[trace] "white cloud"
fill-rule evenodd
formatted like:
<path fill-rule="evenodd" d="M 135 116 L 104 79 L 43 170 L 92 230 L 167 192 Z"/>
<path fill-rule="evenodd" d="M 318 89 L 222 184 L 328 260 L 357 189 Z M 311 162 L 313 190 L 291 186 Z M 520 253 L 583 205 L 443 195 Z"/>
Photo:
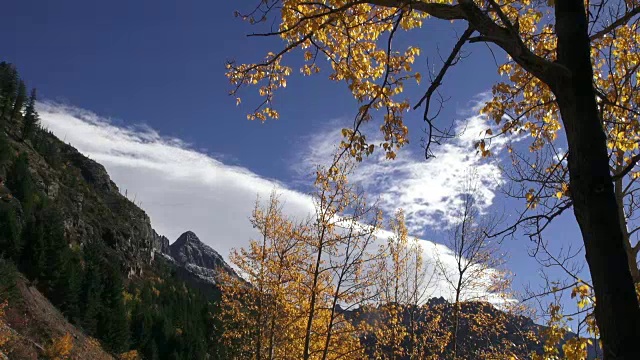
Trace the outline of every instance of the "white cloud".
<path fill-rule="evenodd" d="M 422 152 L 417 153 L 409 146 L 399 150 L 396 160 L 387 160 L 379 149 L 373 156 L 363 159 L 356 169 L 351 179 L 359 182 L 370 196 L 379 196 L 380 205 L 388 215 L 400 208 L 404 209 L 410 232 L 419 236 L 424 236 L 426 227 L 444 228 L 453 221 L 453 213 L 460 208 L 461 201 L 460 194 L 465 187 L 465 177 L 472 168 L 479 185 L 477 202 L 480 210 L 485 212 L 494 202 L 496 192 L 504 182 L 497 158 L 483 159 L 476 151 L 474 144 L 484 136 L 484 132 L 490 128 L 488 120 L 475 111 L 476 115 L 454 122 L 456 137 L 450 141 L 441 145 L 435 145 L 433 149 L 435 157 L 428 160 L 424 159 Z M 318 131 L 306 141 L 306 148 L 295 167 L 301 176 L 307 175 L 314 164 L 325 164 L 332 158 L 342 137 L 339 130 L 343 127 L 336 121 L 324 131 Z M 499 152 L 511 138 L 500 137 L 493 140 L 490 148 L 495 152 Z"/>
<path fill-rule="evenodd" d="M 276 180 L 264 178 L 245 168 L 228 165 L 204 153 L 196 151 L 179 139 L 163 137 L 147 126 L 120 127 L 113 124 L 107 119 L 85 110 L 50 102 L 44 102 L 37 105 L 44 126 L 89 157 L 103 164 L 122 192 L 127 192 L 130 199 L 135 199 L 149 215 L 155 230 L 173 240 L 186 230 L 192 230 L 207 244 L 227 258 L 230 249 L 245 246 L 256 234 L 248 220 L 257 195 L 265 200 L 274 188 L 280 193 L 284 202 L 284 214 L 295 216 L 305 215 L 313 211 L 313 203 L 308 195 L 292 190 Z M 441 199 L 455 193 L 449 185 L 456 184 L 464 166 L 478 161 L 467 150 L 466 139 L 454 144 L 445 146 L 435 162 L 425 163 L 413 159 L 411 154 L 405 151 L 396 162 L 372 161 L 360 167 L 357 176 L 371 182 L 370 187 L 378 189 L 386 208 L 404 207 L 414 226 L 433 221 L 436 212 L 454 205 L 452 200 Z M 427 260 L 433 260 L 437 249 L 449 264 L 453 259 L 447 247 L 422 240 Z M 484 165 L 482 176 L 489 180 L 496 170 L 493 165 Z M 434 295 L 448 295 L 446 288 L 441 281 L 434 290 Z M 472 131 L 476 131 L 485 125 L 477 119 Z M 381 241 L 391 234 L 385 231 L 380 231 Z M 486 196 L 488 203 L 493 199 L 493 193 L 489 190 Z M 328 142 L 321 149 L 331 149 Z M 447 164 L 448 160 L 460 164 Z M 320 153 L 307 156 L 319 157 Z M 326 137 L 323 141 L 333 141 Z"/>

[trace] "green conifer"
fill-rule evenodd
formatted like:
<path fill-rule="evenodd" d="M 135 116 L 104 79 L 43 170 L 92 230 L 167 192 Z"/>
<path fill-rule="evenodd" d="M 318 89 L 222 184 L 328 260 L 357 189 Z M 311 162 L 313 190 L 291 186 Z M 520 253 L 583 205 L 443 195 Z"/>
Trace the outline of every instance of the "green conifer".
<path fill-rule="evenodd" d="M 1 198 L 0 203 L 0 255 L 18 262 L 23 246 L 23 240 L 20 234 L 20 226 L 16 214 L 16 210 L 13 202 L 8 202 Z"/>
<path fill-rule="evenodd" d="M 35 133 L 39 126 L 39 116 L 36 111 L 35 106 L 37 98 L 36 90 L 35 87 L 32 91 L 25 108 L 25 114 L 23 118 L 23 125 L 22 138 L 23 140 L 32 139 Z"/>
<path fill-rule="evenodd" d="M 120 353 L 128 350 L 129 336 L 129 327 L 126 308 L 124 301 L 123 292 L 124 288 L 122 278 L 119 272 L 110 265 L 105 273 L 102 301 L 103 306 L 100 318 L 98 335 L 100 339 L 106 347 L 116 353 Z"/>
<path fill-rule="evenodd" d="M 19 79 L 17 71 L 14 66 L 3 61 L 0 65 L 0 116 L 4 117 L 9 115 L 15 101 L 17 94 Z"/>
<path fill-rule="evenodd" d="M 27 99 L 26 88 L 25 81 L 19 80 L 18 84 L 16 97 L 13 106 L 11 116 L 11 120 L 16 120 L 21 113 L 22 110 Z"/>

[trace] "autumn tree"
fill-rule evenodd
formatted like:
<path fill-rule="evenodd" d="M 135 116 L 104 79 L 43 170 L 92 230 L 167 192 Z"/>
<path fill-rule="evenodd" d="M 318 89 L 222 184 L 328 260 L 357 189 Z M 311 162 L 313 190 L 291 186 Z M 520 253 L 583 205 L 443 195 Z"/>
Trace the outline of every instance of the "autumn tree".
<path fill-rule="evenodd" d="M 424 316 L 423 306 L 431 294 L 435 272 L 432 264 L 428 263 L 424 257 L 424 250 L 418 240 L 409 236 L 403 211 L 399 209 L 389 223 L 391 234 L 384 243 L 380 245 L 376 262 L 373 267 L 375 303 L 377 307 L 373 312 L 380 315 L 380 321 L 374 324 L 375 354 L 378 359 L 422 359 L 440 354 L 447 342 L 441 329 L 440 317 L 428 318 Z"/>
<path fill-rule="evenodd" d="M 470 169 L 466 175 L 460 193 L 460 206 L 452 213 L 453 225 L 448 236 L 448 245 L 452 254 L 438 254 L 436 263 L 442 278 L 451 291 L 453 308 L 451 336 L 452 359 L 457 359 L 458 353 L 460 320 L 464 316 L 481 316 L 485 314 L 461 314 L 461 308 L 463 301 L 486 300 L 487 291 L 499 292 L 504 291 L 507 286 L 506 279 L 500 276 L 492 276 L 498 269 L 502 262 L 496 246 L 489 237 L 494 232 L 498 222 L 495 216 L 481 213 L 478 207 L 477 198 L 480 190 L 475 169 Z M 494 328 L 487 328 L 486 332 L 494 332 Z M 453 264 L 448 261 L 453 257 Z"/>
<path fill-rule="evenodd" d="M 261 240 L 251 240 L 249 247 L 233 251 L 230 260 L 239 270 L 245 281 L 228 275 L 222 282 L 222 322 L 226 327 L 223 339 L 232 352 L 227 357 L 261 359 L 266 358 L 339 359 L 362 359 L 364 349 L 360 342 L 361 330 L 344 317 L 344 312 L 368 300 L 370 287 L 367 270 L 375 254 L 368 249 L 373 245 L 380 215 L 376 208 L 367 204 L 363 194 L 346 180 L 352 164 L 342 161 L 329 169 L 319 168 L 316 186 L 313 194 L 314 210 L 309 217 L 295 221 L 284 216 L 277 196 L 273 193 L 266 208 L 256 204 L 251 222 L 261 235 Z"/>
<path fill-rule="evenodd" d="M 540 337 L 542 345 L 542 353 L 534 353 L 530 355 L 533 360 L 560 359 L 565 360 L 581 360 L 589 358 L 589 346 L 596 350 L 594 355 L 598 356 L 598 341 L 593 338 L 599 336 L 592 311 L 580 311 L 570 314 L 563 313 L 562 298 L 563 294 L 558 285 L 553 285 L 552 300 L 547 306 L 546 313 L 546 326 L 541 332 Z M 593 294 L 590 286 L 583 282 L 577 282 L 571 289 L 571 298 L 575 299 L 578 309 L 589 309 L 593 300 Z M 573 336 L 569 336 L 569 323 L 577 321 L 577 328 L 570 329 L 574 332 Z"/>
<path fill-rule="evenodd" d="M 0 305 L 0 350 L 4 349 L 4 347 L 12 338 L 11 334 L 10 329 L 6 324 L 4 318 L 5 314 L 5 310 L 8 306 L 8 301 L 3 301 Z"/>
<path fill-rule="evenodd" d="M 260 234 L 261 239 L 251 240 L 248 247 L 232 251 L 229 261 L 236 266 L 244 279 L 240 279 L 225 273 L 221 282 L 222 297 L 221 306 L 221 322 L 225 327 L 223 334 L 223 342 L 229 350 L 228 358 L 256 359 L 279 358 L 286 358 L 288 354 L 301 354 L 302 344 L 300 334 L 304 332 L 303 313 L 306 302 L 299 298 L 300 294 L 299 282 L 302 277 L 302 269 L 295 266 L 301 263 L 301 257 L 307 256 L 299 238 L 294 235 L 294 223 L 284 218 L 278 196 L 272 193 L 267 207 L 261 207 L 258 200 L 252 214 L 251 222 Z"/>
<path fill-rule="evenodd" d="M 328 271 L 330 287 L 326 290 L 329 301 L 329 311 L 322 350 L 322 359 L 339 358 L 339 354 L 345 350 L 342 346 L 332 346 L 333 336 L 351 336 L 354 340 L 363 334 L 359 326 L 351 324 L 341 313 L 368 304 L 375 295 L 371 289 L 373 275 L 370 270 L 378 257 L 371 250 L 377 238 L 376 233 L 379 229 L 382 214 L 376 207 L 368 204 L 365 194 L 353 184 L 349 183 L 347 175 L 353 170 L 353 163 L 345 159 L 336 163 L 338 167 L 332 167 L 332 171 L 320 168 L 316 178 L 316 221 L 313 227 L 311 246 L 317 254 L 314 270 L 314 276 Z M 356 353 L 360 353 L 360 347 L 354 341 Z"/>
<path fill-rule="evenodd" d="M 50 343 L 45 347 L 44 351 L 44 355 L 46 359 L 51 360 L 65 360 L 71 358 L 71 352 L 74 346 L 73 342 L 73 338 L 71 334 L 67 333 L 65 335 L 52 339 Z"/>
<path fill-rule="evenodd" d="M 312 195 L 314 202 L 314 212 L 304 235 L 304 241 L 311 255 L 308 267 L 309 307 L 305 332 L 305 345 L 303 351 L 303 359 L 309 359 L 318 351 L 322 353 L 322 359 L 335 358 L 349 346 L 353 346 L 350 356 L 358 357 L 359 342 L 344 342 L 338 349 L 332 344 L 331 339 L 338 340 L 338 334 L 344 338 L 358 339 L 357 330 L 345 321 L 339 321 L 336 305 L 347 305 L 346 310 L 361 305 L 368 297 L 369 280 L 366 271 L 372 260 L 369 250 L 376 238 L 375 232 L 380 224 L 381 214 L 375 206 L 368 205 L 365 194 L 354 184 L 348 181 L 355 165 L 353 161 L 346 159 L 336 159 L 329 168 L 319 167 L 316 174 L 315 191 Z M 313 331 L 314 323 L 320 323 L 329 322 L 321 333 Z M 315 337 L 324 338 L 315 350 L 312 345 Z M 323 298 L 329 298 L 330 303 L 325 305 Z"/>
<path fill-rule="evenodd" d="M 568 182 L 565 186 L 567 201 L 563 210 L 572 208 L 581 231 L 596 299 L 595 317 L 602 336 L 605 358 L 639 358 L 640 350 L 635 344 L 640 337 L 640 314 L 621 226 L 622 221 L 613 183 L 614 178 L 627 175 L 640 158 L 622 156 L 622 170 L 612 175 L 608 142 L 628 139 L 631 147 L 637 146 L 633 131 L 637 124 L 637 113 L 632 105 L 637 103 L 638 45 L 637 16 L 640 12 L 640 4 L 635 0 L 605 0 L 591 3 L 575 0 L 542 2 L 530 1 L 463 0 L 452 2 L 398 0 L 332 1 L 267 0 L 259 2 L 254 10 L 242 17 L 254 24 L 272 24 L 272 17 L 279 26 L 255 35 L 280 37 L 285 44 L 282 48 L 269 53 L 263 61 L 247 64 L 229 63 L 227 75 L 234 86 L 233 95 L 244 85 L 257 85 L 265 101 L 248 118 L 263 120 L 280 116 L 273 106 L 274 91 L 284 86 L 293 69 L 282 62 L 301 48 L 305 62 L 299 70 L 306 75 L 319 73 L 325 58 L 330 63 L 329 79 L 345 82 L 360 105 L 353 128 L 344 130 L 343 149 L 359 159 L 375 150 L 376 146 L 361 133 L 361 124 L 372 120 L 379 110 L 383 112 L 381 128 L 385 140 L 379 145 L 390 159 L 395 157 L 395 151 L 407 143 L 408 130 L 403 121 L 403 113 L 412 106 L 400 96 L 407 81 L 422 78 L 413 66 L 420 50 L 413 45 L 399 51 L 392 40 L 399 31 L 418 31 L 425 21 L 445 20 L 466 23 L 466 28 L 421 98 L 414 101 L 413 109 L 422 106 L 428 135 L 425 152 L 429 157 L 432 146 L 448 134 L 435 121 L 430 103 L 445 75 L 460 58 L 460 51 L 469 43 L 486 43 L 503 50 L 510 57 L 498 70 L 509 78 L 494 87 L 493 98 L 483 110 L 501 125 L 501 134 L 522 130 L 532 135 L 534 151 L 556 141 L 562 129 L 568 148 L 565 161 Z M 490 155 L 487 140 L 478 144 L 483 155 Z M 616 59 L 607 66 L 607 58 Z M 535 188 L 529 197 L 535 200 Z"/>

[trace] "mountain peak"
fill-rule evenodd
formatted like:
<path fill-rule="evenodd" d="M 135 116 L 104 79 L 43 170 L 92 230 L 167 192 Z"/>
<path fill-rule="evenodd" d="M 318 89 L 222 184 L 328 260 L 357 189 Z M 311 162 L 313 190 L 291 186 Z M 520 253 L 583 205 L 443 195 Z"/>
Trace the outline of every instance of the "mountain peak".
<path fill-rule="evenodd" d="M 180 235 L 174 244 L 170 246 L 176 245 L 183 246 L 186 244 L 201 244 L 204 246 L 206 246 L 198 237 L 194 232 L 189 230 Z"/>
<path fill-rule="evenodd" d="M 200 240 L 194 232 L 190 231 L 186 231 L 172 244 L 169 247 L 169 255 L 180 265 L 186 268 L 198 276 L 214 282 L 215 275 L 221 271 L 236 275 L 229 265 L 224 260 L 220 254 Z"/>

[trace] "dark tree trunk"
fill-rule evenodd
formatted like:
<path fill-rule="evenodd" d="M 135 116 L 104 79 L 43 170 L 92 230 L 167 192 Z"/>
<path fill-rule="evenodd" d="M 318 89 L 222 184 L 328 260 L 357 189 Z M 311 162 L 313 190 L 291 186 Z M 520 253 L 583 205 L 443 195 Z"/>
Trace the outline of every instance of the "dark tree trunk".
<path fill-rule="evenodd" d="M 553 90 L 556 95 L 565 129 L 569 148 L 568 162 L 570 177 L 570 189 L 574 207 L 574 212 L 582 234 L 596 298 L 595 314 L 603 345 L 604 359 L 640 359 L 640 310 L 628 264 L 609 164 L 605 135 L 598 115 L 594 89 L 592 84 L 593 72 L 590 56 L 590 43 L 583 0 L 555 0 L 556 30 L 558 37 L 558 62 L 570 70 L 571 76 L 554 84 Z"/>

